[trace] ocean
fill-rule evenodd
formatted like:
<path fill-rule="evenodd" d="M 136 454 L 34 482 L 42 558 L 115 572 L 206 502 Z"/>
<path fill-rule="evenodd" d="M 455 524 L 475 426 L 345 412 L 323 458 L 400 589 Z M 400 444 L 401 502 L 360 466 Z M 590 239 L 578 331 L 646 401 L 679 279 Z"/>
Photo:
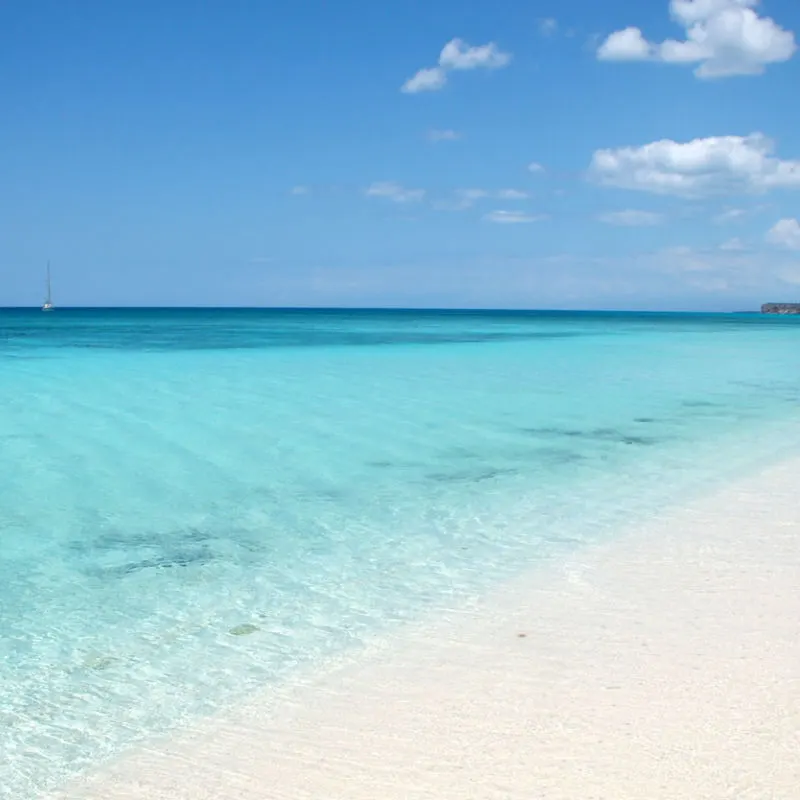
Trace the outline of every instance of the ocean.
<path fill-rule="evenodd" d="M 800 318 L 751 315 L 293 310 L 57 310 L 52 313 L 0 309 L 0 798 L 34 799 L 140 743 L 284 682 L 401 625 L 463 603 L 525 570 L 545 569 L 576 550 L 796 451 L 800 443 Z"/>

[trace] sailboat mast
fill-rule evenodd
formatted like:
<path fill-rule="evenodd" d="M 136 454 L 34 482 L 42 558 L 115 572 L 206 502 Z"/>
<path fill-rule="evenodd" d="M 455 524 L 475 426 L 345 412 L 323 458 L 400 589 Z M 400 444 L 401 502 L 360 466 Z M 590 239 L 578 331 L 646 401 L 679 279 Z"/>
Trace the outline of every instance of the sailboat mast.
<path fill-rule="evenodd" d="M 50 263 L 49 259 L 47 263 L 46 286 L 46 299 L 42 307 L 42 311 L 51 311 L 53 307 L 52 305 L 51 288 L 50 267 Z"/>

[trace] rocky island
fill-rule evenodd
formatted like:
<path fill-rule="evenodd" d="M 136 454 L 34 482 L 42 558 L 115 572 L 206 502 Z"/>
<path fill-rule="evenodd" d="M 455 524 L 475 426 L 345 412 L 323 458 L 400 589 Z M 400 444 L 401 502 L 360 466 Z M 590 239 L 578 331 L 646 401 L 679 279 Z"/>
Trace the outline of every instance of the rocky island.
<path fill-rule="evenodd" d="M 784 315 L 789 314 L 800 314 L 800 303 L 766 303 L 761 306 L 761 312 L 765 314 L 780 314 Z"/>

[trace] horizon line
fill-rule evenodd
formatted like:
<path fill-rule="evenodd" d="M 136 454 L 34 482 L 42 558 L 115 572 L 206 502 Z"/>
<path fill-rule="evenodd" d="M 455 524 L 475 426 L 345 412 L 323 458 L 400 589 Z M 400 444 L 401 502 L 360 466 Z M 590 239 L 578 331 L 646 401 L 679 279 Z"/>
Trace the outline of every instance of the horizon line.
<path fill-rule="evenodd" d="M 436 314 L 535 314 L 552 315 L 585 314 L 635 314 L 653 316 L 680 315 L 715 316 L 791 316 L 783 315 L 765 314 L 760 307 L 747 309 L 713 310 L 671 308 L 667 309 L 637 308 L 524 308 L 474 307 L 400 306 L 230 306 L 196 305 L 171 306 L 167 305 L 122 306 L 83 305 L 56 306 L 51 312 L 106 311 L 126 312 L 147 311 L 197 312 L 206 311 L 292 312 L 297 313 L 399 313 Z M 0 312 L 42 312 L 39 304 L 19 306 L 0 306 Z"/>
<path fill-rule="evenodd" d="M 56 307 L 54 311 L 237 311 L 356 312 L 485 313 L 510 313 L 529 314 L 533 313 L 556 314 L 606 314 L 619 313 L 642 314 L 683 314 L 728 315 L 751 314 L 762 315 L 761 308 L 733 310 L 703 310 L 615 308 L 551 308 L 541 307 L 521 308 L 499 307 L 445 307 L 423 306 L 261 306 L 229 305 L 225 306 L 203 305 L 143 305 L 139 306 L 95 305 L 65 305 Z M 0 305 L 0 311 L 41 311 L 41 305 Z M 780 305 L 786 303 L 770 302 L 761 305 Z"/>

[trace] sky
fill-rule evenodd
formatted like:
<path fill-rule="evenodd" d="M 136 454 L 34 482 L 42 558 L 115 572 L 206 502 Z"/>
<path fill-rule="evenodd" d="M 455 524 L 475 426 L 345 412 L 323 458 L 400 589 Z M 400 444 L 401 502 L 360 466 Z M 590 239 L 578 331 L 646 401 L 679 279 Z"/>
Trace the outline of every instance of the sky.
<path fill-rule="evenodd" d="M 509 0 L 489 4 L 482 0 L 230 0 L 2 0 L 0 18 L 0 306 L 37 305 L 43 300 L 46 262 L 51 259 L 55 305 L 316 306 L 747 310 L 767 301 L 800 301 L 800 4 L 795 0 Z"/>

